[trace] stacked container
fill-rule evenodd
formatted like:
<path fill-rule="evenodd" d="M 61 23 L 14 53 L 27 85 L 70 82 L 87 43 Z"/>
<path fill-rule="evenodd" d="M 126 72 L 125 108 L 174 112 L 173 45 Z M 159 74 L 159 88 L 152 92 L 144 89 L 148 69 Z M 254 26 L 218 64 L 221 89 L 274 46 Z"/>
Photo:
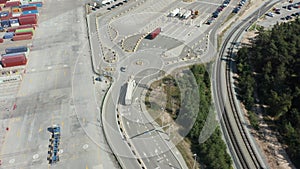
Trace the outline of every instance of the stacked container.
<path fill-rule="evenodd" d="M 27 60 L 25 56 L 21 54 L 18 54 L 14 56 L 2 56 L 1 61 L 3 67 L 9 67 L 18 66 L 25 65 L 27 62 Z"/>
<path fill-rule="evenodd" d="M 8 1 L 5 3 L 5 7 L 18 7 L 20 4 L 20 2 L 18 1 Z"/>
<path fill-rule="evenodd" d="M 32 39 L 32 35 L 30 34 L 21 34 L 23 35 L 19 35 L 13 36 L 12 40 L 15 41 L 25 40 L 29 40 Z"/>
<path fill-rule="evenodd" d="M 33 24 L 37 24 L 37 18 L 33 16 L 22 16 L 22 14 L 19 18 L 19 24 L 22 25 Z"/>
<path fill-rule="evenodd" d="M 14 34 L 14 32 L 6 32 L 4 36 L 3 35 L 3 39 L 9 39 L 13 38 Z"/>
<path fill-rule="evenodd" d="M 19 25 L 19 20 L 17 19 L 10 19 L 10 26 L 13 27 L 18 27 Z"/>
<path fill-rule="evenodd" d="M 9 47 L 5 49 L 5 53 L 8 54 L 16 53 L 25 52 L 29 52 L 29 48 L 25 46 L 19 46 L 15 47 Z"/>

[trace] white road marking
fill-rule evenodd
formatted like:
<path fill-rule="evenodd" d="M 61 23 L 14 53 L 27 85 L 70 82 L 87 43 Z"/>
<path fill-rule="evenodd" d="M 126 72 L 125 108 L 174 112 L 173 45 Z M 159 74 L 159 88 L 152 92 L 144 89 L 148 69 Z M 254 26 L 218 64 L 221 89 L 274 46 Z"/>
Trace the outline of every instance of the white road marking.
<path fill-rule="evenodd" d="M 49 65 L 48 70 L 52 69 L 51 65 L 50 67 Z"/>

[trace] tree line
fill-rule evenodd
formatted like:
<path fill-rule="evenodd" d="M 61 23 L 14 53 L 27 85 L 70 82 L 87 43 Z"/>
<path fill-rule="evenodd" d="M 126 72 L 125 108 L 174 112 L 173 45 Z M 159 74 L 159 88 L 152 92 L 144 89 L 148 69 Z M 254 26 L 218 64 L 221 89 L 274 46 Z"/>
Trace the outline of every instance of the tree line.
<path fill-rule="evenodd" d="M 251 116 L 256 115 L 253 111 L 256 104 L 258 103 L 263 105 L 263 114 L 265 118 L 270 117 L 268 122 L 274 125 L 274 129 L 280 133 L 280 141 L 287 146 L 286 151 L 296 167 L 300 169 L 300 82 L 300 21 L 298 17 L 295 21 L 279 24 L 278 23 L 270 30 L 261 30 L 251 43 L 251 45 L 245 46 L 239 49 L 235 58 L 238 74 L 238 79 L 239 97 L 244 104 L 246 109 L 250 111 Z M 252 117 L 252 124 L 256 125 L 255 128 L 259 129 L 256 117 Z"/>

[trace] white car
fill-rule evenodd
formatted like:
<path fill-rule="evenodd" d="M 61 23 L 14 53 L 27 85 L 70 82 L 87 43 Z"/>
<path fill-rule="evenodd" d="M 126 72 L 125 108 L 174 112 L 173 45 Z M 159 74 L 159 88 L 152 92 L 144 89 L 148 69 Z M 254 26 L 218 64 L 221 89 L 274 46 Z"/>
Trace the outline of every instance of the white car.
<path fill-rule="evenodd" d="M 274 17 L 274 13 L 270 12 L 266 13 L 266 15 L 270 17 Z"/>

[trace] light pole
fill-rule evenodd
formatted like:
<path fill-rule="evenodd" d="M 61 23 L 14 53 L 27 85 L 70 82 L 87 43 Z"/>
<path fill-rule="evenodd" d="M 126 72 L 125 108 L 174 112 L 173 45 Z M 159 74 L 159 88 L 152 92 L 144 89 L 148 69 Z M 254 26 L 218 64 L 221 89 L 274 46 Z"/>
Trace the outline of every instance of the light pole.
<path fill-rule="evenodd" d="M 193 168 L 191 169 L 194 169 L 196 165 L 197 154 L 193 154 L 194 160 Z"/>

